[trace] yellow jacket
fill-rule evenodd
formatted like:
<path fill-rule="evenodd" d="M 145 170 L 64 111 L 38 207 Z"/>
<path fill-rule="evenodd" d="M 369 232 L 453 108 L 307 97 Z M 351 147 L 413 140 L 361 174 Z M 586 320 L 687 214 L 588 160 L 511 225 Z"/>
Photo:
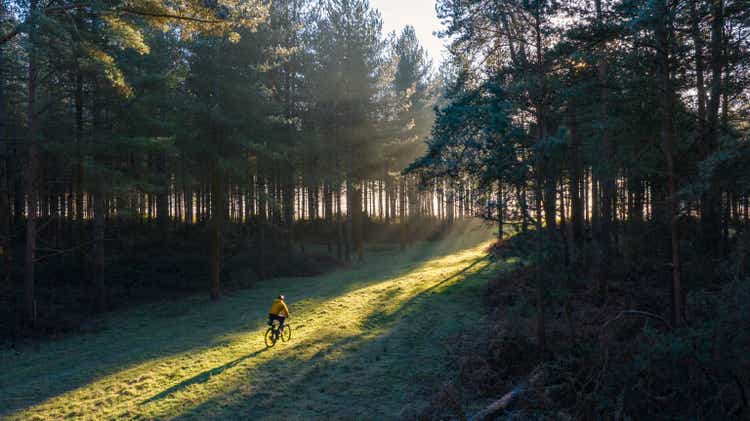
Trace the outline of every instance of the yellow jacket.
<path fill-rule="evenodd" d="M 289 317 L 289 311 L 287 306 L 284 301 L 280 300 L 281 299 L 276 298 L 273 302 L 271 307 L 269 311 L 269 314 L 282 316 Z"/>

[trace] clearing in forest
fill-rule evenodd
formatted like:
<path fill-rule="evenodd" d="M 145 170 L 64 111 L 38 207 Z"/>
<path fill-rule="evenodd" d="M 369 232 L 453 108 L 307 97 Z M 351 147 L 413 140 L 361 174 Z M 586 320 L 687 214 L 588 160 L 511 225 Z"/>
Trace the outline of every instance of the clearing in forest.
<path fill-rule="evenodd" d="M 435 388 L 452 376 L 449 344 L 459 332 L 483 333 L 483 294 L 493 266 L 486 257 L 487 229 L 475 226 L 444 236 L 443 240 L 417 245 L 404 252 L 392 249 L 371 252 L 365 262 L 318 277 L 269 280 L 213 303 L 200 296 L 172 302 L 146 305 L 107 316 L 102 331 L 44 343 L 18 354 L 9 350 L 0 351 L 0 418 L 31 420 L 71 418 L 106 419 L 234 419 L 238 418 L 295 419 L 326 418 L 393 419 L 406 407 L 418 408 Z M 291 341 L 266 350 L 263 339 L 267 306 L 282 291 L 291 305 L 293 334 Z"/>

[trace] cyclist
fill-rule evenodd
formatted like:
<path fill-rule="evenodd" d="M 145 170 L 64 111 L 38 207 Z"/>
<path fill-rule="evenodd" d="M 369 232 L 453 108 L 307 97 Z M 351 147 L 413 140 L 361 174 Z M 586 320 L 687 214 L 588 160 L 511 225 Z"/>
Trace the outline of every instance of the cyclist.
<path fill-rule="evenodd" d="M 273 302 L 269 310 L 269 316 L 268 325 L 271 326 L 274 320 L 279 320 L 279 332 L 284 324 L 285 318 L 290 317 L 289 310 L 286 304 L 284 295 L 279 295 Z"/>

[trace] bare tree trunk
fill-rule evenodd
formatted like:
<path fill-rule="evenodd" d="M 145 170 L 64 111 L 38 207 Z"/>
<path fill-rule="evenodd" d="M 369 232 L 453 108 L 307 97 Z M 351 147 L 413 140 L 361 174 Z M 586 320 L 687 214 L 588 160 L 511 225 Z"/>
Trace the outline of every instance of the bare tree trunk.
<path fill-rule="evenodd" d="M 333 190 L 331 186 L 330 182 L 326 181 L 323 187 L 323 197 L 324 215 L 323 215 L 327 229 L 325 229 L 325 234 L 328 254 L 332 254 L 333 249 L 332 244 L 332 236 L 333 232 L 329 228 L 334 227 L 333 214 Z"/>
<path fill-rule="evenodd" d="M 337 226 L 337 258 L 342 259 L 344 236 L 344 224 L 342 212 L 341 198 L 342 194 L 341 187 L 342 183 L 338 180 L 336 191 L 336 204 Z"/>
<path fill-rule="evenodd" d="M 155 157 L 157 174 L 159 181 L 158 191 L 156 193 L 157 211 L 157 225 L 162 241 L 166 241 L 166 236 L 169 223 L 169 205 L 168 201 L 170 190 L 170 182 L 166 167 L 166 156 L 164 152 L 158 151 Z"/>
<path fill-rule="evenodd" d="M 35 322 L 36 318 L 35 303 L 35 271 L 36 249 L 38 188 L 37 181 L 38 162 L 36 101 L 37 79 L 37 55 L 36 46 L 37 28 L 36 17 L 38 0 L 30 0 L 29 36 L 30 44 L 28 71 L 28 107 L 27 112 L 28 136 L 28 155 L 24 178 L 24 190 L 26 194 L 27 209 L 26 240 L 24 267 L 24 311 L 26 320 Z"/>
<path fill-rule="evenodd" d="M 385 188 L 384 184 L 385 180 L 383 180 L 378 183 L 379 190 L 378 193 L 379 206 L 378 204 L 378 216 L 381 221 L 385 221 L 385 206 L 384 208 L 385 200 Z"/>
<path fill-rule="evenodd" d="M 502 243 L 504 236 L 504 206 L 503 183 L 501 178 L 497 182 L 497 211 L 498 233 L 498 242 Z"/>
<path fill-rule="evenodd" d="M 253 173 L 253 168 L 249 166 L 247 176 L 247 191 L 246 202 L 244 211 L 245 217 L 244 224 L 249 233 L 253 220 L 253 217 L 255 214 L 256 186 Z"/>
<path fill-rule="evenodd" d="M 598 247 L 601 247 L 600 257 L 596 262 L 598 266 L 596 270 L 597 282 L 600 296 L 605 298 L 607 293 L 608 263 L 612 254 L 612 228 L 614 216 L 613 208 L 615 192 L 615 172 L 610 157 L 614 156 L 608 125 L 609 117 L 608 104 L 609 100 L 608 63 L 605 49 L 600 49 L 597 70 L 597 74 L 600 93 L 599 98 L 599 118 L 601 126 L 601 131 L 602 158 L 600 162 L 601 211 L 598 234 Z M 595 0 L 595 4 L 598 26 L 605 25 L 601 0 Z"/>
<path fill-rule="evenodd" d="M 211 202 L 212 206 L 212 220 L 210 230 L 210 257 L 211 261 L 210 266 L 210 296 L 212 300 L 218 300 L 220 296 L 221 262 L 222 231 L 226 211 L 225 204 L 222 175 L 218 168 L 218 163 L 214 162 L 212 176 Z"/>
<path fill-rule="evenodd" d="M 659 100 L 660 106 L 662 148 L 664 152 L 667 167 L 668 187 L 668 210 L 671 241 L 672 273 L 672 321 L 674 326 L 682 325 L 683 315 L 683 301 L 680 266 L 679 236 L 679 222 L 677 188 L 677 176 L 675 172 L 674 157 L 674 98 L 675 92 L 672 84 L 670 59 L 671 47 L 670 42 L 672 30 L 672 24 L 666 0 L 657 0 L 656 5 L 659 19 L 656 23 L 655 33 L 658 51 L 657 58 L 657 77 L 660 90 Z"/>
<path fill-rule="evenodd" d="M 551 182 L 545 176 L 546 166 L 541 151 L 536 151 L 535 163 L 536 169 L 535 197 L 536 213 L 535 217 L 537 245 L 536 256 L 536 268 L 535 273 L 536 279 L 537 335 L 537 343 L 541 352 L 546 351 L 545 301 L 545 292 L 546 292 L 543 257 L 545 230 L 542 224 L 542 214 L 545 202 L 552 200 L 553 204 L 547 207 L 545 216 L 547 220 L 546 230 L 551 233 L 554 228 L 554 214 L 549 214 L 550 207 L 554 210 L 554 196 L 550 199 L 547 188 L 543 184 Z M 535 14 L 535 42 L 538 79 L 538 86 L 536 110 L 536 143 L 541 143 L 545 136 L 545 117 L 544 100 L 546 86 L 544 64 L 542 48 L 543 48 L 541 26 L 541 10 L 538 8 Z"/>
<path fill-rule="evenodd" d="M 94 196 L 94 225 L 93 276 L 96 293 L 96 307 L 99 312 L 106 310 L 106 291 L 104 281 L 104 239 L 105 217 L 106 210 L 105 205 L 105 198 L 103 184 L 101 181 L 97 181 L 97 190 Z"/>
<path fill-rule="evenodd" d="M 0 259 L 2 259 L 3 271 L 2 281 L 8 283 L 10 280 L 12 265 L 11 240 L 11 232 L 10 186 L 8 158 L 6 157 L 0 164 Z M 5 85 L 5 76 L 0 73 L 0 141 L 4 141 L 8 136 L 8 126 L 6 106 Z M 0 45 L 0 69 L 3 68 L 4 62 L 3 63 L 4 56 L 3 45 Z M 0 5 L 0 16 L 5 16 L 5 11 L 4 1 Z"/>
<path fill-rule="evenodd" d="M 354 199 L 352 189 L 352 184 L 349 176 L 347 176 L 346 183 L 346 197 L 347 201 L 346 224 L 346 233 L 344 245 L 344 253 L 345 261 L 349 262 L 351 259 L 351 248 L 353 237 L 353 203 Z"/>
<path fill-rule="evenodd" d="M 360 180 L 358 185 L 353 186 L 353 190 L 352 194 L 353 198 L 353 204 L 352 208 L 353 212 L 354 233 L 353 233 L 358 260 L 361 261 L 364 259 L 363 245 L 364 241 L 364 234 L 363 230 L 364 220 L 366 216 L 365 212 L 363 210 L 367 205 L 367 201 L 363 196 L 366 189 L 366 183 Z"/>
<path fill-rule="evenodd" d="M 571 158 L 570 183 L 569 188 L 571 196 L 571 221 L 573 237 L 576 247 L 576 255 L 579 264 L 584 263 L 580 260 L 583 256 L 584 238 L 584 205 L 581 194 L 583 178 L 583 165 L 581 157 L 581 140 L 578 131 L 578 123 L 576 111 L 571 107 L 569 115 L 569 124 L 572 147 L 571 152 Z"/>
<path fill-rule="evenodd" d="M 704 141 L 704 158 L 708 157 L 714 151 L 718 144 L 719 129 L 719 110 L 722 87 L 722 72 L 724 65 L 723 36 L 724 25 L 723 8 L 723 0 L 713 0 L 711 4 L 711 38 L 710 42 L 711 58 L 711 70 L 710 93 L 708 100 Z M 711 179 L 702 197 L 701 224 L 704 244 L 709 245 L 718 244 L 721 240 L 721 197 L 719 193 L 719 188 L 715 180 Z M 716 249 L 709 246 L 710 251 Z"/>
<path fill-rule="evenodd" d="M 317 198 L 318 184 L 315 182 L 311 182 L 307 190 L 307 197 L 308 201 L 307 205 L 308 211 L 308 220 L 312 221 L 317 220 L 318 216 L 317 208 L 318 210 L 317 202 Z"/>
<path fill-rule="evenodd" d="M 408 212 L 406 208 L 406 195 L 405 191 L 406 189 L 406 185 L 405 176 L 400 177 L 399 198 L 400 223 L 399 232 L 399 245 L 401 250 L 404 250 L 406 248 L 408 225 Z"/>
<path fill-rule="evenodd" d="M 265 232 L 267 221 L 265 183 L 264 179 L 259 172 L 256 176 L 257 188 L 258 206 L 257 210 L 258 220 L 257 255 L 258 257 L 257 268 L 259 279 L 265 279 L 265 250 L 266 246 L 265 239 Z"/>
<path fill-rule="evenodd" d="M 694 47 L 694 57 L 696 77 L 696 87 L 698 103 L 698 136 L 701 148 L 703 151 L 703 156 L 706 156 L 708 152 L 705 138 L 706 134 L 706 91 L 704 77 L 704 70 L 703 53 L 704 43 L 700 28 L 701 17 L 698 8 L 699 0 L 691 0 L 691 7 L 692 34 Z"/>
<path fill-rule="evenodd" d="M 544 229 L 542 225 L 542 200 L 543 190 L 541 187 L 541 176 L 537 175 L 535 204 L 536 252 L 535 258 L 536 262 L 535 275 L 536 287 L 537 333 L 537 344 L 541 352 L 546 351 L 546 339 L 545 312 L 544 297 L 545 299 L 545 280 L 543 259 L 544 239 Z"/>
<path fill-rule="evenodd" d="M 7 161 L 3 160 L 0 164 L 0 259 L 2 259 L 3 271 L 2 281 L 7 283 L 10 279 L 12 266 L 11 237 L 11 224 L 9 194 L 8 175 Z M 0 132 L 0 137 L 4 135 Z"/>
<path fill-rule="evenodd" d="M 565 195 L 564 182 L 560 181 L 560 206 L 561 210 L 560 215 L 560 222 L 559 229 L 561 237 L 563 247 L 564 265 L 566 269 L 570 267 L 570 256 L 568 236 L 568 228 L 566 212 L 566 204 Z"/>

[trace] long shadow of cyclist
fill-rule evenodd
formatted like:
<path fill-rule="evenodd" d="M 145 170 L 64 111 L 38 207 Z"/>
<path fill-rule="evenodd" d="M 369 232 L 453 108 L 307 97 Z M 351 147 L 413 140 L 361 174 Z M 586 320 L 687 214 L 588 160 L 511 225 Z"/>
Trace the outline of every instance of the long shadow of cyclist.
<path fill-rule="evenodd" d="M 147 404 L 159 400 L 188 387 L 191 385 L 204 382 L 213 376 L 217 375 L 234 366 L 246 360 L 258 356 L 269 349 L 264 347 L 250 354 L 241 357 L 222 365 L 200 373 L 177 384 L 139 403 L 141 405 Z"/>

